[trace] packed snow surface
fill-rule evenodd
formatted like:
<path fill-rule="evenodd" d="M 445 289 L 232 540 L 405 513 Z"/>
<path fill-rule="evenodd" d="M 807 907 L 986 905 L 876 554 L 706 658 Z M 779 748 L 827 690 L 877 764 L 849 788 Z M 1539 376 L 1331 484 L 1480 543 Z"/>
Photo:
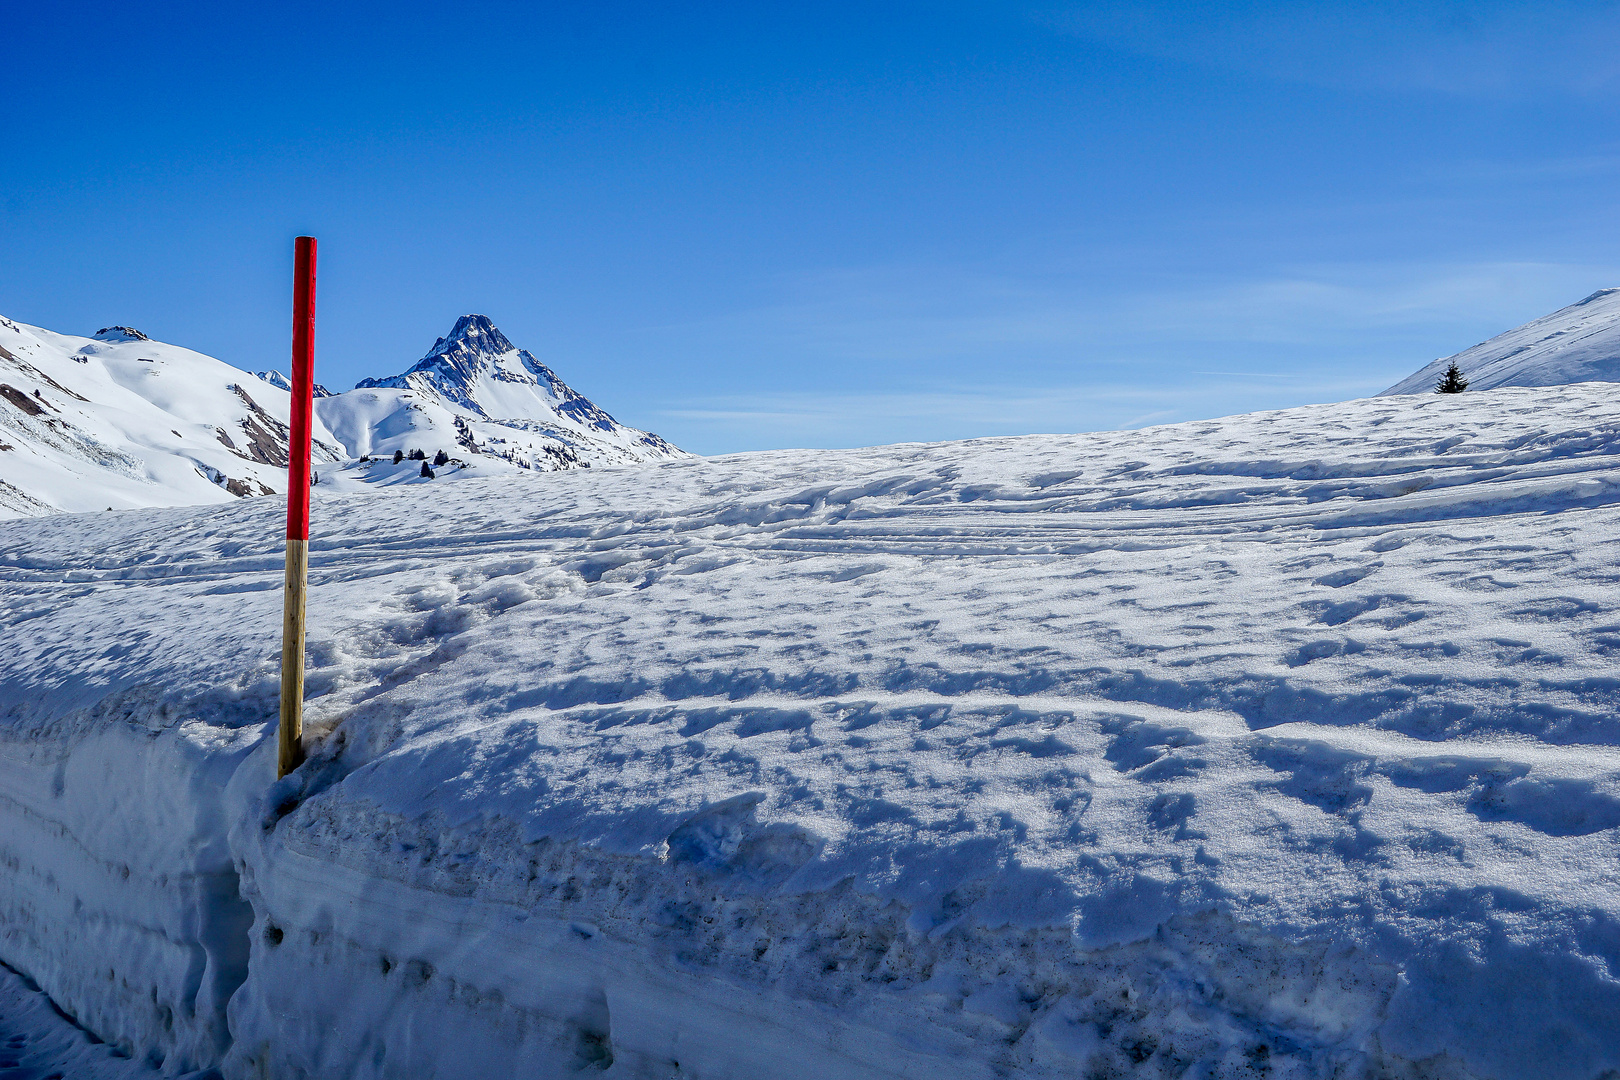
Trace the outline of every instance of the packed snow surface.
<path fill-rule="evenodd" d="M 1499 335 L 1452 356 L 1436 360 L 1382 393 L 1388 395 L 1432 392 L 1451 362 L 1456 362 L 1468 381 L 1470 391 L 1512 386 L 1540 387 L 1592 381 L 1620 382 L 1620 289 L 1611 288 L 1598 291 L 1574 304 Z"/>
<path fill-rule="evenodd" d="M 1606 386 L 1365 400 L 1130 432 L 748 455 L 316 497 L 311 557 L 309 764 L 272 781 L 281 569 L 279 499 L 0 523 L 0 859 L 0 954 L 88 1028 L 170 1073 L 218 1065 L 226 1077 L 1306 1077 L 1597 1080 L 1620 1068 L 1620 616 L 1620 404 Z"/>

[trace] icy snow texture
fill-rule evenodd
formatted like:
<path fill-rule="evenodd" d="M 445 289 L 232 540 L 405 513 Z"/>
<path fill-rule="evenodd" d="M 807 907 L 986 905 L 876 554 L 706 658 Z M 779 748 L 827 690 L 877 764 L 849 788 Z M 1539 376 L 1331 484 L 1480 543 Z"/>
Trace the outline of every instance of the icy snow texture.
<path fill-rule="evenodd" d="M 1620 684 L 1612 668 L 1620 643 L 1620 405 L 1603 385 L 1360 401 L 1131 432 L 744 456 L 316 498 L 312 572 L 309 764 L 271 783 L 281 559 L 277 501 L 0 523 L 0 954 L 88 1027 L 174 1072 L 219 1063 L 226 1076 L 773 1077 L 1473 1077 L 1593 1080 L 1620 1066 Z"/>
<path fill-rule="evenodd" d="M 1504 333 L 1454 355 L 1436 360 L 1382 393 L 1389 395 L 1433 392 L 1450 363 L 1457 362 L 1473 391 L 1510 386 L 1549 386 L 1591 381 L 1620 382 L 1620 289 L 1602 289 L 1576 303 Z"/>
<path fill-rule="evenodd" d="M 129 327 L 107 327 L 91 339 L 62 335 L 0 318 L 0 519 L 73 511 L 222 502 L 244 496 L 285 491 L 291 385 L 279 371 L 249 374 L 212 357 L 156 341 Z M 409 374 L 336 396 L 318 386 L 313 458 L 320 484 L 335 491 L 427 482 L 417 462 L 392 464 L 393 451 L 445 451 L 453 460 L 437 475 L 446 480 L 504 471 L 587 467 L 675 459 L 686 455 L 655 435 L 625 427 L 563 383 L 530 353 L 517 350 L 482 316 L 467 316 Z M 381 461 L 355 461 L 369 455 L 385 455 Z"/>

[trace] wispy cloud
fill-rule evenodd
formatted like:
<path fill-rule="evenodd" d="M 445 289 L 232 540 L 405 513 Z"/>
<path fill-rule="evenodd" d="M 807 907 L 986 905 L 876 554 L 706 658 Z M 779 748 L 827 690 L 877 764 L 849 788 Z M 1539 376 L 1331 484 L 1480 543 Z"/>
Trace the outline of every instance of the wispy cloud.
<path fill-rule="evenodd" d="M 1020 273 L 921 265 L 896 265 L 819 273 L 786 283 L 778 303 L 669 326 L 643 328 L 644 336 L 702 342 L 705 348 L 753 351 L 761 356 L 875 363 L 997 357 L 1004 362 L 1060 359 L 1071 362 L 1139 361 L 1145 351 L 1161 357 L 1193 344 L 1320 345 L 1328 336 L 1355 335 L 1368 344 L 1416 330 L 1471 324 L 1500 330 L 1574 300 L 1620 277 L 1620 267 L 1530 262 L 1414 264 L 1366 262 L 1279 267 L 1261 275 L 1168 273 L 1110 282 L 1101 275 Z M 1209 359 L 1190 349 L 1187 360 Z M 1254 374 L 1278 374 L 1254 367 Z"/>

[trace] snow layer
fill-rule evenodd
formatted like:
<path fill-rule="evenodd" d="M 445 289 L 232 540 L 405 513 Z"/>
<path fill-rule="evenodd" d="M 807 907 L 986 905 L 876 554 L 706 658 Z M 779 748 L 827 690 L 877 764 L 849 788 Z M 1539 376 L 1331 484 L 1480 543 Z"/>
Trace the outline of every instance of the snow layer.
<path fill-rule="evenodd" d="M 1431 393 L 1451 362 L 1456 362 L 1469 382 L 1469 390 L 1483 390 L 1509 386 L 1549 386 L 1591 381 L 1620 382 L 1620 289 L 1603 289 L 1570 306 L 1501 334 L 1450 357 L 1439 358 L 1382 393 L 1387 395 Z"/>
<path fill-rule="evenodd" d="M 312 556 L 310 763 L 284 782 L 271 781 L 281 561 L 277 501 L 0 523 L 0 955 L 87 1026 L 172 1073 L 218 1063 L 225 1076 L 1027 1077 L 1397 1077 L 1595 1080 L 1620 1067 L 1620 732 L 1613 658 L 1620 645 L 1620 404 L 1600 385 L 1351 402 L 1131 432 L 744 456 L 317 498 Z"/>

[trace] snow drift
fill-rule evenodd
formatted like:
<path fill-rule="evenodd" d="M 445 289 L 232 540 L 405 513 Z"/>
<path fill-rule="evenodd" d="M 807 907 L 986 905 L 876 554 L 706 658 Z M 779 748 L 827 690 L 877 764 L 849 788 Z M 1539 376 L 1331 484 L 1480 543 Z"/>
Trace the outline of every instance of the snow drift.
<path fill-rule="evenodd" d="M 1597 1080 L 1620 1068 L 1620 688 L 1612 664 L 1620 643 L 1620 406 L 1601 386 L 1358 401 L 1131 432 L 676 461 L 645 469 L 576 471 L 316 500 L 311 576 L 310 761 L 287 781 L 272 781 L 281 562 L 278 500 L 0 523 L 0 955 L 92 1029 L 171 1073 L 217 1065 L 226 1077 L 1363 1077 Z"/>
<path fill-rule="evenodd" d="M 1592 381 L 1620 382 L 1620 289 L 1602 289 L 1572 305 L 1508 331 L 1450 357 L 1439 358 L 1382 393 L 1388 395 L 1432 392 L 1450 363 L 1456 362 L 1469 381 L 1469 390 L 1484 390 L 1508 386 L 1539 387 Z"/>

